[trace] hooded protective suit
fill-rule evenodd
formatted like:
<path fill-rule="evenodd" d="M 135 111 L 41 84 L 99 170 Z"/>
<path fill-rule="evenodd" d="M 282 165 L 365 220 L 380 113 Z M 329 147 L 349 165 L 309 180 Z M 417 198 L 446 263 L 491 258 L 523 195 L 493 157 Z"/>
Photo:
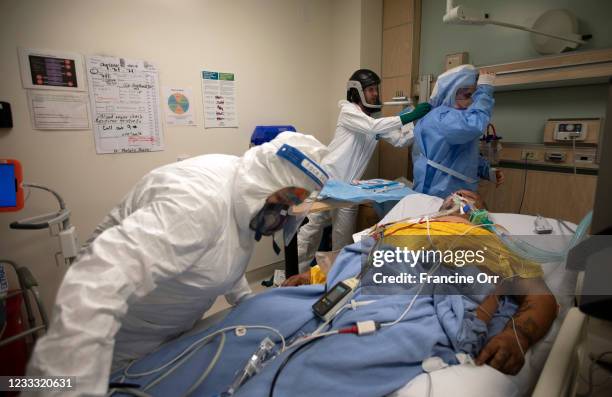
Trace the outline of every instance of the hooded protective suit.
<path fill-rule="evenodd" d="M 399 116 L 387 117 L 376 119 L 369 116 L 360 109 L 359 105 L 342 99 L 338 104 L 340 112 L 334 137 L 329 146 L 330 153 L 322 161 L 323 165 L 330 173 L 330 178 L 350 182 L 361 178 L 376 147 L 378 140 L 382 139 L 397 147 L 403 147 L 412 144 L 414 123 L 403 124 Z M 331 223 L 333 224 L 332 244 L 335 251 L 352 242 L 352 238 L 357 212 L 357 206 L 353 206 L 330 211 L 316 213 L 308 216 L 309 222 L 300 228 L 298 236 L 299 271 L 303 272 L 308 268 L 320 244 L 323 228 Z"/>
<path fill-rule="evenodd" d="M 57 296 L 52 323 L 46 335 L 37 342 L 29 367 L 28 375 L 52 375 L 77 376 L 77 394 L 102 395 L 106 392 L 111 364 L 114 370 L 130 360 L 153 350 L 163 342 L 191 328 L 210 307 L 218 295 L 225 294 L 230 303 L 237 302 L 250 292 L 244 273 L 254 247 L 254 232 L 249 229 L 249 222 L 263 206 L 267 197 L 284 187 L 295 186 L 311 191 L 319 186 L 291 163 L 275 154 L 286 143 L 300 150 L 313 161 L 319 162 L 327 152 L 327 148 L 311 136 L 294 133 L 283 133 L 272 141 L 248 150 L 243 157 L 224 155 L 204 155 L 158 168 L 143 177 L 117 207 L 113 209 L 98 227 L 89 243 L 81 252 L 77 262 L 68 270 Z"/>
<path fill-rule="evenodd" d="M 413 147 L 413 156 L 414 190 L 419 192 L 444 198 L 453 192 L 462 189 L 477 191 L 479 176 L 488 179 L 489 167 L 479 154 L 479 139 L 489 122 L 494 104 L 493 87 L 489 81 L 479 81 L 476 90 L 472 95 L 473 103 L 466 109 L 454 109 L 456 93 L 458 89 L 476 84 L 477 70 L 471 65 L 463 65 L 446 72 L 439 76 L 429 101 L 433 108 L 417 125 L 414 132 L 415 140 Z"/>

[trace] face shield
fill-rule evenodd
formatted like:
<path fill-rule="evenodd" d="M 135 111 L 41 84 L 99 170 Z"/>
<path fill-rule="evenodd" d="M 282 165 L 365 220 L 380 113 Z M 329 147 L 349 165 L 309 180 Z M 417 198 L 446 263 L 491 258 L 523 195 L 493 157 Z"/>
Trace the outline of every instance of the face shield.
<path fill-rule="evenodd" d="M 320 191 L 329 178 L 327 172 L 318 164 L 296 148 L 285 144 L 277 152 L 278 156 L 288 161 L 306 175 L 310 179 L 314 182 L 316 186 L 305 200 L 301 197 L 293 197 L 288 199 L 294 205 L 287 208 L 287 212 L 283 227 L 283 234 L 285 245 L 288 245 L 294 236 L 311 209 Z"/>
<path fill-rule="evenodd" d="M 382 107 L 380 100 L 380 91 L 378 88 L 378 84 L 376 84 L 376 88 L 379 95 L 375 103 L 374 104 L 368 103 L 365 97 L 363 89 L 361 82 L 354 80 L 349 80 L 347 83 L 347 92 L 353 87 L 358 92 L 361 102 L 363 106 L 369 109 L 373 112 L 379 111 Z"/>

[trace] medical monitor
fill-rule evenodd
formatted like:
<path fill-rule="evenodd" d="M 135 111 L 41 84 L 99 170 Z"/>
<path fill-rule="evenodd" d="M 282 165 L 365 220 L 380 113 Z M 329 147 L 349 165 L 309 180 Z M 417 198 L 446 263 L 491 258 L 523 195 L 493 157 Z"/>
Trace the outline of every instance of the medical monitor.
<path fill-rule="evenodd" d="M 18 211 L 22 209 L 24 204 L 24 199 L 22 185 L 22 169 L 20 164 L 17 160 L 7 159 L 0 159 L 0 212 L 7 212 Z"/>

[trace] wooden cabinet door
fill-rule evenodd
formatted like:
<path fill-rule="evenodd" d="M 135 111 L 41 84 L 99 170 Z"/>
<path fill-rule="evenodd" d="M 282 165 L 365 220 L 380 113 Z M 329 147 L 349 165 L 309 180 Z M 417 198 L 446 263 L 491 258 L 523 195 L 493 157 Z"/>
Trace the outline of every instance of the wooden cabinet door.
<path fill-rule="evenodd" d="M 593 206 L 597 177 L 592 175 L 587 175 L 542 171 L 502 168 L 505 175 L 505 183 L 497 188 L 492 183 L 484 181 L 480 183 L 479 192 L 485 201 L 489 211 L 496 212 L 519 213 L 533 215 L 538 215 L 566 220 L 578 223 Z"/>

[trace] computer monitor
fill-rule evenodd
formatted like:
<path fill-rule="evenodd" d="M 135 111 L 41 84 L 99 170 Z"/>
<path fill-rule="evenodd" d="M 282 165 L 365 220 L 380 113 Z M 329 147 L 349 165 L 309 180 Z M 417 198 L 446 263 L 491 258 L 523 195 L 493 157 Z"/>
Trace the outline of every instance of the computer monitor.
<path fill-rule="evenodd" d="M 17 160 L 9 159 L 0 159 L 0 212 L 7 212 L 18 211 L 22 209 L 24 204 L 24 200 L 22 184 L 22 170 L 21 165 Z"/>

